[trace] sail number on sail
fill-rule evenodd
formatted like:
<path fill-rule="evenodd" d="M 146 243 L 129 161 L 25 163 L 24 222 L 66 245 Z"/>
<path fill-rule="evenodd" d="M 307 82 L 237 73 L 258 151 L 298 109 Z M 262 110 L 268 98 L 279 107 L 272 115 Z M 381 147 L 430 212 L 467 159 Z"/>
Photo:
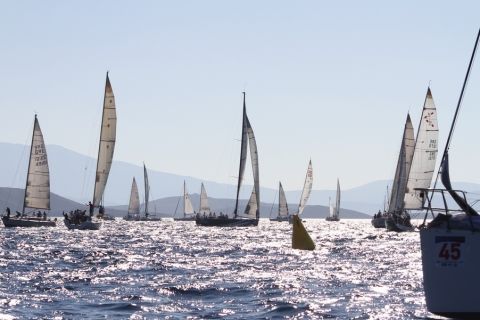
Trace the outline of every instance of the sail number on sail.
<path fill-rule="evenodd" d="M 35 158 L 34 156 L 36 166 L 43 166 L 47 164 L 47 157 L 45 148 L 44 144 L 40 144 L 42 145 L 36 145 L 34 146 L 34 150 Z"/>

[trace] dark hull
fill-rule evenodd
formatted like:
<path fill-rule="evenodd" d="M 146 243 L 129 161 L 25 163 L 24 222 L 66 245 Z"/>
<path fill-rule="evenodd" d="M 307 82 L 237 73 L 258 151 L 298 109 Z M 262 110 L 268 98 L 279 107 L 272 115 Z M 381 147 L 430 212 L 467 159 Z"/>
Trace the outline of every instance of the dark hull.
<path fill-rule="evenodd" d="M 387 230 L 389 231 L 400 232 L 413 231 L 414 229 L 409 220 L 406 220 L 398 217 L 394 215 L 390 215 L 392 216 L 388 216 L 385 220 L 385 225 Z"/>
<path fill-rule="evenodd" d="M 377 218 L 372 218 L 371 223 L 375 228 L 386 228 L 386 226 L 385 222 L 386 218 L 384 217 L 379 217 Z"/>
<path fill-rule="evenodd" d="M 283 222 L 287 222 L 289 221 L 289 217 L 288 216 L 284 217 L 280 217 L 278 216 L 275 218 L 271 218 L 268 220 L 272 221 Z"/>
<path fill-rule="evenodd" d="M 337 217 L 331 217 L 329 216 L 324 220 L 329 221 L 339 221 L 341 220 Z"/>
<path fill-rule="evenodd" d="M 194 221 L 197 219 L 194 216 L 192 217 L 183 217 L 173 218 L 174 221 Z"/>
<path fill-rule="evenodd" d="M 55 227 L 56 225 L 56 221 L 47 220 L 43 220 L 34 218 L 35 219 L 23 218 L 14 218 L 10 217 L 10 218 L 4 216 L 2 219 L 3 223 L 5 227 Z"/>
<path fill-rule="evenodd" d="M 64 220 L 65 225 L 68 229 L 73 230 L 99 230 L 102 224 L 103 223 L 99 222 L 86 221 L 79 224 L 73 224 L 66 220 Z"/>
<path fill-rule="evenodd" d="M 258 219 L 238 219 L 212 218 L 200 218 L 195 220 L 197 226 L 228 227 L 242 227 L 257 226 L 258 224 Z"/>

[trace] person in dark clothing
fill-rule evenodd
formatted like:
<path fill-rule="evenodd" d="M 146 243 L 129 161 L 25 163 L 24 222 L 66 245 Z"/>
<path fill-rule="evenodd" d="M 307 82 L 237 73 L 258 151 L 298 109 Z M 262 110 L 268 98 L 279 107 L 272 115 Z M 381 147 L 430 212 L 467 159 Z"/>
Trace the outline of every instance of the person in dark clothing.
<path fill-rule="evenodd" d="M 89 212 L 90 216 L 93 216 L 94 208 L 94 206 L 91 202 L 90 200 L 88 204 L 89 208 Z"/>
<path fill-rule="evenodd" d="M 6 210 L 6 214 L 7 218 L 11 218 L 10 217 L 11 212 L 9 207 L 7 207 Z"/>

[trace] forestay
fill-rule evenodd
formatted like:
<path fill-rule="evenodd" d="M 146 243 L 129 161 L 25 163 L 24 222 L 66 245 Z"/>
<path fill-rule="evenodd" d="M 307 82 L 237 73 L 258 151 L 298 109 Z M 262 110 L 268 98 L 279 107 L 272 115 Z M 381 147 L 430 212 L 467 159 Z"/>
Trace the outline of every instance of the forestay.
<path fill-rule="evenodd" d="M 130 202 L 129 200 L 128 214 L 131 215 L 138 215 L 140 212 L 140 205 L 138 189 L 135 178 L 133 178 L 131 189 Z"/>
<path fill-rule="evenodd" d="M 418 188 L 426 189 L 430 187 L 431 182 L 435 168 L 437 154 L 438 152 L 438 126 L 436 109 L 430 88 L 428 89 L 425 100 L 415 146 L 414 153 L 410 170 L 407 185 L 405 197 L 405 209 L 422 209 L 424 202 L 424 193 L 414 189 Z"/>
<path fill-rule="evenodd" d="M 302 214 L 303 211 L 309 198 L 312 189 L 313 181 L 313 174 L 312 163 L 310 159 L 305 179 L 304 186 L 302 192 L 298 209 L 298 215 Z"/>
<path fill-rule="evenodd" d="M 35 116 L 34 125 L 28 170 L 25 192 L 24 205 L 23 212 L 25 207 L 50 210 L 50 185 L 48 160 L 42 132 L 36 115 Z"/>
<path fill-rule="evenodd" d="M 115 145 L 116 135 L 116 123 L 117 123 L 114 94 L 107 74 L 103 110 L 101 131 L 97 163 L 96 175 L 94 191 L 93 203 L 96 207 L 99 205 L 102 199 L 105 188 L 112 163 Z"/>

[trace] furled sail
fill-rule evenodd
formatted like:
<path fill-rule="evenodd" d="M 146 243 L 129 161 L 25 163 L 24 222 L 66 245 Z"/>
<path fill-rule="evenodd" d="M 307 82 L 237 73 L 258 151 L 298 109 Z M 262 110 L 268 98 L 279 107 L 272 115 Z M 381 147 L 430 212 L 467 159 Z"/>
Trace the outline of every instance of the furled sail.
<path fill-rule="evenodd" d="M 47 155 L 42 132 L 36 115 L 35 114 L 34 124 L 28 169 L 27 181 L 25 191 L 24 205 L 23 212 L 26 208 L 24 207 L 50 210 L 50 186 L 49 169 Z"/>
<path fill-rule="evenodd" d="M 309 198 L 312 189 L 313 181 L 313 172 L 311 160 L 310 160 L 307 171 L 305 179 L 304 186 L 302 192 L 298 209 L 298 215 L 300 215 L 303 211 Z"/>
<path fill-rule="evenodd" d="M 205 213 L 207 215 L 211 213 L 210 208 L 208 202 L 208 197 L 203 182 L 201 185 L 200 204 L 200 213 L 203 214 Z"/>
<path fill-rule="evenodd" d="M 280 181 L 279 184 L 279 199 L 278 216 L 283 217 L 285 217 L 289 215 L 288 205 L 287 202 L 284 190 L 282 185 Z"/>
<path fill-rule="evenodd" d="M 192 203 L 188 193 L 186 189 L 186 184 L 184 180 L 184 216 L 194 214 L 194 211 Z"/>
<path fill-rule="evenodd" d="M 131 215 L 138 215 L 140 212 L 140 203 L 138 189 L 137 184 L 135 178 L 133 178 L 131 189 L 130 202 L 129 200 L 128 214 Z"/>
<path fill-rule="evenodd" d="M 147 170 L 145 164 L 144 165 L 144 181 L 145 199 L 145 205 L 144 212 L 146 216 L 149 212 L 148 210 L 149 198 L 150 188 L 149 183 Z"/>
<path fill-rule="evenodd" d="M 405 209 L 422 209 L 424 202 L 424 193 L 414 189 L 419 188 L 426 189 L 430 186 L 434 171 L 438 149 L 438 126 L 436 109 L 430 88 L 428 88 L 425 100 L 415 146 L 414 153 L 410 170 L 407 185 L 405 197 Z"/>
<path fill-rule="evenodd" d="M 389 212 L 398 212 L 403 211 L 404 205 L 404 200 L 407 182 L 414 150 L 414 133 L 412 124 L 409 114 L 407 117 L 404 129 L 398 161 L 394 180 L 393 182 L 391 196 L 389 204 Z"/>
<path fill-rule="evenodd" d="M 107 72 L 103 109 L 102 122 L 99 147 L 97 162 L 95 185 L 94 190 L 93 203 L 96 207 L 100 204 L 107 183 L 108 177 L 112 163 L 116 137 L 116 123 L 117 123 L 114 94 L 109 79 Z"/>

